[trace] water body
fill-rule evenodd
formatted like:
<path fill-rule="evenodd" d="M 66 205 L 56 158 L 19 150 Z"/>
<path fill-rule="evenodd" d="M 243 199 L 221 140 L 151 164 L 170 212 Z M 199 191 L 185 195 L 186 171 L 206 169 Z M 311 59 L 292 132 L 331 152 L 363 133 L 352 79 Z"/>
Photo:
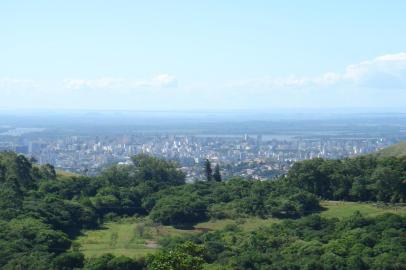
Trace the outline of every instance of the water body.
<path fill-rule="evenodd" d="M 21 136 L 25 134 L 38 132 L 42 132 L 46 129 L 44 128 L 13 128 L 15 129 L 8 130 L 4 132 L 0 133 L 0 136 Z"/>

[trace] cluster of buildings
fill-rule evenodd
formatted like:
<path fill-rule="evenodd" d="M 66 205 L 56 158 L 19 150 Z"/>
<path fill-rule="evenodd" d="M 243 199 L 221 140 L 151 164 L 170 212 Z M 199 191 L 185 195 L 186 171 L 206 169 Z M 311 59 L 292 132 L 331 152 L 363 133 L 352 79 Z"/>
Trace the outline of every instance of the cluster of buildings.
<path fill-rule="evenodd" d="M 142 153 L 177 161 L 190 181 L 204 178 L 203 163 L 207 158 L 214 164 L 219 163 L 224 178 L 235 176 L 241 176 L 256 179 L 268 179 L 286 173 L 292 164 L 296 161 L 318 157 L 333 159 L 354 156 L 376 151 L 398 141 L 384 137 L 360 138 L 329 136 L 291 137 L 287 136 L 253 135 L 179 135 L 153 134 L 131 134 L 133 135 L 89 136 L 23 136 L 0 136 L 0 150 L 11 150 L 33 157 L 40 163 L 48 163 L 54 165 L 57 169 L 91 175 L 95 175 L 108 165 L 120 163 L 130 163 L 133 155 Z"/>

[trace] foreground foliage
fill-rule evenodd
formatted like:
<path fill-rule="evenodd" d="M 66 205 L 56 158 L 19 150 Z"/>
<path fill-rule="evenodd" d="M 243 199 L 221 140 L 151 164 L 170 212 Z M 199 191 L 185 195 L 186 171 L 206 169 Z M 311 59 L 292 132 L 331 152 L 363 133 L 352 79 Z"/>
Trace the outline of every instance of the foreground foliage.
<path fill-rule="evenodd" d="M 168 270 L 172 269 L 181 270 L 201 270 L 205 261 L 203 259 L 205 252 L 204 246 L 197 245 L 190 242 L 185 242 L 170 249 L 162 251 L 154 255 L 151 255 L 148 259 L 148 270 Z"/>
<path fill-rule="evenodd" d="M 96 177 L 57 174 L 51 165 L 36 165 L 23 156 L 8 152 L 0 154 L 0 269 L 81 269 L 104 270 L 137 269 L 201 269 L 205 266 L 225 265 L 231 269 L 405 269 L 406 223 L 404 217 L 393 215 L 366 218 L 359 214 L 343 221 L 336 219 L 325 219 L 313 214 L 322 211 L 318 198 L 392 202 L 404 202 L 406 198 L 406 158 L 385 158 L 367 157 L 337 161 L 317 159 L 296 164 L 288 176 L 274 181 L 249 181 L 237 178 L 226 181 L 213 181 L 185 184 L 185 177 L 175 163 L 143 155 L 135 156 L 132 165 L 115 165 Z M 71 243 L 83 229 L 98 229 L 105 221 L 132 215 L 147 216 L 156 224 L 171 225 L 181 228 L 189 228 L 197 223 L 212 219 L 273 218 L 287 221 L 247 232 L 231 224 L 222 230 L 166 240 L 162 251 L 143 259 L 106 254 L 97 258 L 85 258 L 78 247 Z"/>
<path fill-rule="evenodd" d="M 206 262 L 212 265 L 221 265 L 223 269 L 324 269 L 328 270 L 343 269 L 406 269 L 406 217 L 390 214 L 372 218 L 367 218 L 356 212 L 353 216 L 342 220 L 322 218 L 318 215 L 314 215 L 297 220 L 286 221 L 249 232 L 240 230 L 237 226 L 229 226 L 224 229 L 196 236 L 190 236 L 183 240 L 178 238 L 165 242 L 168 248 L 183 241 L 190 241 L 203 246 L 206 251 L 205 256 Z"/>
<path fill-rule="evenodd" d="M 288 181 L 293 185 L 306 190 L 314 194 L 327 199 L 336 200 L 371 201 L 379 201 L 395 203 L 406 203 L 406 157 L 397 158 L 395 157 L 387 157 L 381 158 L 371 155 L 350 159 L 336 160 L 313 159 L 294 164 L 287 177 Z"/>

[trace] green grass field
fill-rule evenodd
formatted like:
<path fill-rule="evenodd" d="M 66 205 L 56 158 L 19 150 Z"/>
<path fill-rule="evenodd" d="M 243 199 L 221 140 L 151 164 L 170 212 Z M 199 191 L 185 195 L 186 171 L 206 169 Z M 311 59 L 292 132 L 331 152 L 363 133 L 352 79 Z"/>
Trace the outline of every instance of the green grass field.
<path fill-rule="evenodd" d="M 96 257 L 106 253 L 111 253 L 117 255 L 124 255 L 130 257 L 139 257 L 156 251 L 159 247 L 158 243 L 161 238 L 168 236 L 179 236 L 189 234 L 222 229 L 228 225 L 235 224 L 243 230 L 249 231 L 260 227 L 269 225 L 281 221 L 273 218 L 265 219 L 255 217 L 251 218 L 244 218 L 233 220 L 229 219 L 219 220 L 212 220 L 200 223 L 195 225 L 194 229 L 177 229 L 171 226 L 164 226 L 153 224 L 148 218 L 128 218 L 115 222 L 106 223 L 103 229 L 87 231 L 75 241 L 81 246 L 81 251 L 88 257 Z M 406 207 L 384 206 L 378 206 L 373 204 L 350 202 L 328 201 L 324 201 L 320 204 L 327 210 L 320 212 L 321 216 L 328 218 L 343 218 L 351 216 L 355 211 L 359 211 L 366 216 L 374 216 L 386 213 L 406 214 Z"/>
<path fill-rule="evenodd" d="M 331 201 L 322 201 L 321 204 L 326 210 L 320 213 L 321 216 L 327 218 L 343 218 L 351 216 L 354 212 L 358 211 L 362 214 L 366 216 L 375 216 L 386 213 L 402 214 L 406 214 L 406 207 L 386 206 L 380 206 L 376 204 L 366 203 L 351 202 Z"/>
<path fill-rule="evenodd" d="M 181 235 L 195 232 L 192 230 L 182 230 L 176 229 L 170 226 L 166 226 L 156 225 L 147 219 L 139 218 L 128 218 L 115 222 L 109 222 L 103 225 L 105 227 L 98 230 L 91 230 L 86 232 L 76 240 L 76 243 L 80 244 L 81 250 L 85 255 L 87 257 L 92 257 L 99 256 L 106 253 L 111 253 L 117 255 L 123 255 L 131 257 L 136 257 L 143 256 L 154 251 L 159 248 L 158 241 L 161 237 Z"/>
<path fill-rule="evenodd" d="M 107 253 L 111 253 L 117 255 L 123 255 L 131 257 L 139 257 L 156 251 L 159 247 L 158 243 L 161 238 L 168 236 L 179 236 L 193 233 L 197 233 L 222 229 L 228 225 L 235 224 L 244 230 L 252 230 L 261 226 L 267 225 L 280 221 L 276 219 L 247 218 L 235 220 L 228 219 L 222 220 L 212 220 L 207 222 L 203 222 L 195 225 L 194 229 L 177 229 L 171 226 L 162 226 L 154 225 L 151 221 L 146 218 L 129 218 L 114 222 L 107 222 L 102 229 L 87 231 L 75 241 L 80 245 L 80 250 L 84 253 L 86 257 L 96 257 Z"/>

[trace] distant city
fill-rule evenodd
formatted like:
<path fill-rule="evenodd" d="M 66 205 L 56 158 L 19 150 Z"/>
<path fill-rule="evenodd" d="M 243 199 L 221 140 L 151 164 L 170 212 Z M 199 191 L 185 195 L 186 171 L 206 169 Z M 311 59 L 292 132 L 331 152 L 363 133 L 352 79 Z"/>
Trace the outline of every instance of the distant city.
<path fill-rule="evenodd" d="M 220 120 L 216 122 L 204 116 L 183 116 L 176 115 L 170 119 L 160 116 L 153 119 L 143 118 L 135 118 L 131 115 L 81 115 L 65 116 L 51 117 L 47 115 L 35 116 L 4 116 L 0 118 L 0 151 L 14 151 L 33 158 L 40 164 L 50 163 L 58 170 L 88 175 L 96 175 L 111 164 L 130 164 L 132 155 L 145 154 L 176 161 L 185 173 L 188 181 L 204 179 L 203 163 L 208 158 L 213 164 L 219 164 L 223 178 L 238 176 L 253 179 L 263 180 L 286 174 L 295 161 L 317 158 L 336 159 L 361 155 L 373 152 L 406 139 L 406 118 L 404 114 L 378 115 L 317 116 L 311 115 L 310 119 L 296 119 L 297 115 L 275 119 L 270 116 L 262 116 L 245 114 L 240 117 L 231 118 L 228 114 L 224 117 L 216 115 Z"/>
<path fill-rule="evenodd" d="M 13 140 L 5 140 L 8 136 L 0 136 L 0 151 L 10 150 L 33 157 L 41 164 L 48 163 L 54 165 L 57 169 L 72 172 L 91 175 L 95 175 L 107 166 L 115 163 L 126 164 L 130 163 L 133 155 L 142 153 L 177 161 L 180 165 L 190 181 L 203 178 L 203 160 L 208 159 L 213 163 L 219 163 L 224 177 L 241 176 L 256 179 L 266 179 L 286 173 L 292 164 L 296 161 L 318 157 L 334 159 L 359 155 L 374 152 L 398 141 L 384 137 L 368 138 L 331 138 L 327 137 L 313 138 L 305 138 L 297 137 L 285 139 L 280 139 L 265 135 L 250 135 L 246 134 L 241 136 L 231 135 L 220 136 L 168 135 L 132 135 L 87 137 L 83 136 L 69 136 L 57 138 L 42 138 L 30 140 L 13 130 Z"/>

